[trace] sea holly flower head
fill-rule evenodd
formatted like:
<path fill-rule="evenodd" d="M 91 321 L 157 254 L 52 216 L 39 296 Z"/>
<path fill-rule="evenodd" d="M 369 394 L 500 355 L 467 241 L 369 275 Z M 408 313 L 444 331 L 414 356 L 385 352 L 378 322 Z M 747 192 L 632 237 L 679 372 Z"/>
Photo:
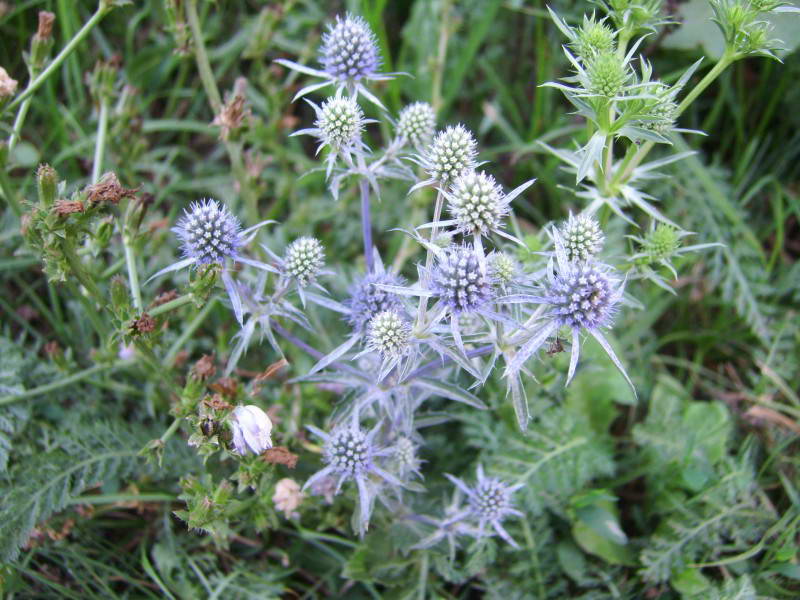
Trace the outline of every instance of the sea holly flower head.
<path fill-rule="evenodd" d="M 172 229 L 180 241 L 184 258 L 162 269 L 150 277 L 147 282 L 164 274 L 189 267 L 214 265 L 218 267 L 224 285 L 239 325 L 243 323 L 244 312 L 241 297 L 227 266 L 228 260 L 251 266 L 261 270 L 276 273 L 277 269 L 267 264 L 244 256 L 240 250 L 255 237 L 258 229 L 274 221 L 263 221 L 242 231 L 239 221 L 225 205 L 213 199 L 204 199 L 192 203 L 183 216 Z"/>
<path fill-rule="evenodd" d="M 461 233 L 467 235 L 484 236 L 493 232 L 523 245 L 519 240 L 502 231 L 504 225 L 503 221 L 510 211 L 510 203 L 525 190 L 533 184 L 535 180 L 529 180 L 516 188 L 508 194 L 504 194 L 501 187 L 492 176 L 482 171 L 466 171 L 455 178 L 448 191 L 443 192 L 448 202 L 450 211 L 454 218 L 453 222 Z"/>
<path fill-rule="evenodd" d="M 607 52 L 613 52 L 615 48 L 615 34 L 611 27 L 606 24 L 604 19 L 597 21 L 592 14 L 591 18 L 585 15 L 581 26 L 578 30 L 573 30 L 574 34 L 571 44 L 578 56 L 584 60 L 588 60 L 595 55 Z"/>
<path fill-rule="evenodd" d="M 359 533 L 363 536 L 367 529 L 375 498 L 381 485 L 385 483 L 399 487 L 404 487 L 399 479 L 382 468 L 378 463 L 382 459 L 393 454 L 393 448 L 376 444 L 375 439 L 382 423 L 378 423 L 371 431 L 360 428 L 355 411 L 347 422 L 336 426 L 328 434 L 313 426 L 308 426 L 309 430 L 323 440 L 323 459 L 326 464 L 324 468 L 310 477 L 306 482 L 303 489 L 313 486 L 317 482 L 331 476 L 337 479 L 335 494 L 339 493 L 343 484 L 353 479 L 358 487 L 360 511 L 359 520 Z"/>
<path fill-rule="evenodd" d="M 438 259 L 431 276 L 431 291 L 443 301 L 453 314 L 476 312 L 492 300 L 494 294 L 491 281 L 477 254 L 472 249 L 465 246 L 452 246 L 439 254 Z"/>
<path fill-rule="evenodd" d="M 250 452 L 259 455 L 272 446 L 271 436 L 272 422 L 265 412 L 255 405 L 236 406 L 231 415 L 231 426 L 233 434 L 233 445 L 236 452 L 242 456 Z"/>
<path fill-rule="evenodd" d="M 355 143 L 360 136 L 363 130 L 364 117 L 363 112 L 354 98 L 335 96 L 325 101 L 321 107 L 316 124 L 322 134 L 323 143 L 337 149 L 346 147 Z"/>
<path fill-rule="evenodd" d="M 411 326 L 398 310 L 388 310 L 377 313 L 367 324 L 367 345 L 370 350 L 377 352 L 384 358 L 397 358 L 409 352 L 409 341 L 411 334 Z"/>
<path fill-rule="evenodd" d="M 413 186 L 410 191 L 429 185 L 437 184 L 444 188 L 450 184 L 461 174 L 474 170 L 476 166 L 477 143 L 472 133 L 462 125 L 450 126 L 436 134 L 432 142 L 424 151 L 421 156 L 412 159 L 423 167 L 430 177 Z"/>
<path fill-rule="evenodd" d="M 316 238 L 305 236 L 295 240 L 287 246 L 283 261 L 285 270 L 288 275 L 296 280 L 299 286 L 305 287 L 312 283 L 325 265 L 325 254 L 323 246 Z"/>
<path fill-rule="evenodd" d="M 603 247 L 605 237 L 594 217 L 587 214 L 581 214 L 576 217 L 570 213 L 567 221 L 560 230 L 567 258 L 571 262 L 578 262 L 590 260 L 599 254 Z"/>
<path fill-rule="evenodd" d="M 397 134 L 406 140 L 416 147 L 423 147 L 431 142 L 435 131 L 436 123 L 435 114 L 431 105 L 426 102 L 416 102 L 405 107 L 400 113 L 397 125 Z"/>
<path fill-rule="evenodd" d="M 240 222 L 230 211 L 226 206 L 212 199 L 204 199 L 192 203 L 173 229 L 180 241 L 184 257 L 195 259 L 196 265 L 204 265 L 214 263 L 221 263 L 227 258 L 236 258 L 239 248 L 243 245 Z"/>
<path fill-rule="evenodd" d="M 508 204 L 503 202 L 503 194 L 499 185 L 492 176 L 484 172 L 468 171 L 458 176 L 454 181 L 447 195 L 450 210 L 454 217 L 459 230 L 466 234 L 481 234 L 502 227 L 502 221 L 507 215 L 509 211 Z"/>
<path fill-rule="evenodd" d="M 406 480 L 413 474 L 421 477 L 420 469 L 422 461 L 418 458 L 418 446 L 411 438 L 405 435 L 401 435 L 395 441 L 393 448 L 394 451 L 391 462 L 395 472 L 399 475 L 401 479 Z"/>
<path fill-rule="evenodd" d="M 588 77 L 589 85 L 588 89 L 591 93 L 608 98 L 613 98 L 622 93 L 632 74 L 625 60 L 612 51 L 605 51 L 592 56 L 588 61 L 586 72 Z"/>
<path fill-rule="evenodd" d="M 366 21 L 361 17 L 348 14 L 343 17 L 337 16 L 335 22 L 328 25 L 323 37 L 320 49 L 320 64 L 324 70 L 319 70 L 284 59 L 275 60 L 280 64 L 296 71 L 323 79 L 323 81 L 302 88 L 295 96 L 295 100 L 309 93 L 330 85 L 335 85 L 339 93 L 344 90 L 356 97 L 360 94 L 381 108 L 384 108 L 380 101 L 364 86 L 364 81 L 384 81 L 393 79 L 396 73 L 380 73 L 381 59 L 377 39 Z"/>
<path fill-rule="evenodd" d="M 502 285 L 506 285 L 514 281 L 518 274 L 519 270 L 519 266 L 512 256 L 503 252 L 493 252 L 487 258 L 488 274 L 491 279 L 498 284 Z"/>
<path fill-rule="evenodd" d="M 378 74 L 381 64 L 377 38 L 365 20 L 361 17 L 348 14 L 344 18 L 337 16 L 334 24 L 329 24 L 327 32 L 323 36 L 320 51 L 320 61 L 325 71 L 333 78 L 345 83 L 372 78 Z"/>
<path fill-rule="evenodd" d="M 508 364 L 507 373 L 513 385 L 518 383 L 518 377 L 523 364 L 540 349 L 551 336 L 558 336 L 559 328 L 568 327 L 572 330 L 572 346 L 566 384 L 573 378 L 580 354 L 580 334 L 585 331 L 595 338 L 635 392 L 635 388 L 610 344 L 603 334 L 603 330 L 611 326 L 613 317 L 622 298 L 624 285 L 615 275 L 615 270 L 611 267 L 593 260 L 582 262 L 569 261 L 562 237 L 558 230 L 553 230 L 555 252 L 550 261 L 540 295 L 530 295 L 522 294 L 504 299 L 508 301 L 523 302 L 544 305 L 545 310 L 538 327 L 531 330 Z"/>
<path fill-rule="evenodd" d="M 381 286 L 403 286 L 402 278 L 384 271 L 377 271 L 364 276 L 353 286 L 347 305 L 350 310 L 348 321 L 355 331 L 364 331 L 367 325 L 376 315 L 386 312 L 402 312 L 402 299 L 396 294 Z"/>
<path fill-rule="evenodd" d="M 480 463 L 477 468 L 477 481 L 475 487 L 470 487 L 462 480 L 449 474 L 445 476 L 467 496 L 469 508 L 456 516 L 462 518 L 466 517 L 477 521 L 480 535 L 485 535 L 485 526 L 490 525 L 498 535 L 515 548 L 519 547 L 502 525 L 502 521 L 511 516 L 523 517 L 522 513 L 514 507 L 511 499 L 514 492 L 523 487 L 523 483 L 509 485 L 496 478 L 486 476 Z"/>

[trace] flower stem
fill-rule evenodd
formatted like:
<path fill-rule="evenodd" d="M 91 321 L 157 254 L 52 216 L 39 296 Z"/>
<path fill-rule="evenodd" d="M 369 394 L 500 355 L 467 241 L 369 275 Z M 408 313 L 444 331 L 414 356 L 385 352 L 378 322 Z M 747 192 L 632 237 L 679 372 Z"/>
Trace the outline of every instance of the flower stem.
<path fill-rule="evenodd" d="M 192 302 L 193 298 L 193 294 L 185 294 L 175 299 L 155 307 L 147 313 L 152 317 L 154 317 L 159 315 L 181 307 Z"/>
<path fill-rule="evenodd" d="M 110 3 L 104 2 L 100 2 L 97 9 L 93 15 L 40 74 L 31 80 L 23 93 L 16 97 L 6 108 L 10 110 L 25 102 L 61 65 L 66 59 L 87 36 L 91 31 L 104 17 L 113 7 Z"/>
<path fill-rule="evenodd" d="M 20 133 L 32 101 L 32 97 L 29 97 L 22 103 L 16 116 L 12 131 L 8 139 L 8 149 L 9 153 L 14 149 L 20 137 Z"/>
<path fill-rule="evenodd" d="M 105 151 L 108 124 L 109 100 L 103 93 L 101 96 L 97 132 L 95 150 L 91 180 L 91 184 L 95 184 L 99 181 L 102 171 L 102 164 Z"/>
<path fill-rule="evenodd" d="M 435 244 L 436 237 L 438 233 L 438 224 L 440 219 L 443 206 L 443 196 L 441 191 L 437 189 L 437 194 L 435 202 L 434 215 L 431 228 L 430 243 Z M 423 325 L 427 311 L 427 297 L 423 296 L 419 300 L 418 324 Z M 425 274 L 428 276 L 432 267 L 433 259 L 433 252 L 429 249 L 427 249 L 425 268 Z"/>
<path fill-rule="evenodd" d="M 126 265 L 127 265 L 129 283 L 134 306 L 137 311 L 141 312 L 143 309 L 143 305 L 140 285 L 136 263 L 136 259 L 130 237 L 127 233 L 123 232 L 122 240 L 124 249 Z"/>
<path fill-rule="evenodd" d="M 361 217 L 363 240 L 366 268 L 368 273 L 374 272 L 374 256 L 372 236 L 371 223 L 370 201 L 369 182 L 363 178 L 360 182 L 361 210 Z"/>

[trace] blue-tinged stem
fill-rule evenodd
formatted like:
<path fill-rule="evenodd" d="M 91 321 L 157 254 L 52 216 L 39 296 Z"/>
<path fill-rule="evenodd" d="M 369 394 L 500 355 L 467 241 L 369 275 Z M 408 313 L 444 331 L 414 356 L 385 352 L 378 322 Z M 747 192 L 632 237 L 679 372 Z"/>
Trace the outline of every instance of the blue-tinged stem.
<path fill-rule="evenodd" d="M 374 257 L 371 224 L 371 222 L 369 183 L 366 179 L 362 179 L 360 183 L 361 201 L 361 216 L 364 250 L 367 272 L 371 274 L 374 270 Z"/>

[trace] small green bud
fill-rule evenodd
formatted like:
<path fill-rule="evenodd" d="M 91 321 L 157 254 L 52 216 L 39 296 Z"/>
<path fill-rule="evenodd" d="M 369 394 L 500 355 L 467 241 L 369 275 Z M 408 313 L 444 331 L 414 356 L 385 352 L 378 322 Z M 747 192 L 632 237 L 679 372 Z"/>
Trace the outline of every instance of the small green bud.
<path fill-rule="evenodd" d="M 98 246 L 103 249 L 107 247 L 114 232 L 114 227 L 112 219 L 108 218 L 101 221 L 97 228 L 95 235 L 95 241 Z"/>
<path fill-rule="evenodd" d="M 591 92 L 607 98 L 611 98 L 617 96 L 622 90 L 626 83 L 629 76 L 622 59 L 612 52 L 604 52 L 595 56 L 590 62 L 587 71 L 590 82 L 590 90 Z"/>
<path fill-rule="evenodd" d="M 666 224 L 660 224 L 652 231 L 651 231 L 645 240 L 645 251 L 653 261 L 668 259 L 680 246 L 680 237 L 676 229 Z"/>
<path fill-rule="evenodd" d="M 577 38 L 573 45 L 579 57 L 585 60 L 589 60 L 594 56 L 602 53 L 613 52 L 615 43 L 615 39 L 613 30 L 602 22 L 597 22 L 584 16 L 583 24 L 577 33 Z"/>
<path fill-rule="evenodd" d="M 46 164 L 41 164 L 37 170 L 37 184 L 39 200 L 42 205 L 48 208 L 54 204 L 57 196 L 58 175 L 54 168 Z"/>
<path fill-rule="evenodd" d="M 121 309 L 130 307 L 128 289 L 124 279 L 120 276 L 116 276 L 111 279 L 110 286 L 110 293 L 112 304 L 116 312 L 120 312 Z"/>

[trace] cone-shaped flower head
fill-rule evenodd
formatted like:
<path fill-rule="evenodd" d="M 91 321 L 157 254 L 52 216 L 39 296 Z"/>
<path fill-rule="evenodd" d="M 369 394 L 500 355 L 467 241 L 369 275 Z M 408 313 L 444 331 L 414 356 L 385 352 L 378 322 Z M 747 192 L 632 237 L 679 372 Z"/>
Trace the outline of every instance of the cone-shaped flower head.
<path fill-rule="evenodd" d="M 494 252 L 487 257 L 488 267 L 488 274 L 493 281 L 498 284 L 508 284 L 514 280 L 518 271 L 518 266 L 513 257 L 503 252 Z"/>
<path fill-rule="evenodd" d="M 602 21 L 596 21 L 594 17 L 590 18 L 585 15 L 581 28 L 576 31 L 576 37 L 572 45 L 579 57 L 585 60 L 589 60 L 594 56 L 601 53 L 610 52 L 614 51 L 615 40 L 614 33 L 612 29 Z"/>
<path fill-rule="evenodd" d="M 509 516 L 523 516 L 519 510 L 515 509 L 511 499 L 514 492 L 523 486 L 523 484 L 509 485 L 499 479 L 485 476 L 482 465 L 479 464 L 477 470 L 477 482 L 474 488 L 469 487 L 460 479 L 448 474 L 447 477 L 462 491 L 468 496 L 469 508 L 465 516 L 471 517 L 478 521 L 480 530 L 483 531 L 486 524 L 490 524 L 499 535 L 512 546 L 517 547 L 515 542 L 502 526 L 501 522 Z"/>
<path fill-rule="evenodd" d="M 425 102 L 416 102 L 405 107 L 400 113 L 397 128 L 398 134 L 406 139 L 413 145 L 418 147 L 426 145 L 430 143 L 434 135 L 436 124 L 435 114 L 431 105 Z"/>
<path fill-rule="evenodd" d="M 432 273 L 431 290 L 445 302 L 453 313 L 457 314 L 476 311 L 483 307 L 493 296 L 491 281 L 482 268 L 478 256 L 471 248 L 460 246 L 453 246 L 440 254 Z"/>
<path fill-rule="evenodd" d="M 417 445 L 410 437 L 403 435 L 397 438 L 393 447 L 394 451 L 392 458 L 393 471 L 399 474 L 402 479 L 406 479 L 413 473 L 419 474 L 421 462 L 418 456 Z"/>
<path fill-rule="evenodd" d="M 500 187 L 492 176 L 484 172 L 468 171 L 455 178 L 448 195 L 449 207 L 457 223 L 459 230 L 466 234 L 484 234 L 502 227 L 502 220 L 509 212 L 508 205 L 504 201 L 504 195 Z"/>
<path fill-rule="evenodd" d="M 391 285 L 396 286 L 404 284 L 402 279 L 392 274 L 384 272 L 376 272 L 365 276 L 353 287 L 348 304 L 351 312 L 347 319 L 353 328 L 362 332 L 371 319 L 380 313 L 388 311 L 401 312 L 403 307 L 399 296 L 380 287 L 380 285 Z"/>
<path fill-rule="evenodd" d="M 680 246 L 680 236 L 677 230 L 668 225 L 659 223 L 645 238 L 644 251 L 650 256 L 653 261 L 664 260 L 670 258 Z"/>
<path fill-rule="evenodd" d="M 620 299 L 617 290 L 618 282 L 610 277 L 599 264 L 583 263 L 576 264 L 566 272 L 556 274 L 548 290 L 548 299 L 560 324 L 576 328 L 596 329 L 610 324 L 616 305 Z"/>
<path fill-rule="evenodd" d="M 316 124 L 321 134 L 323 142 L 336 149 L 351 146 L 359 139 L 364 125 L 364 113 L 354 98 L 337 95 L 326 100 L 321 106 Z"/>
<path fill-rule="evenodd" d="M 457 177 L 463 173 L 474 169 L 476 165 L 477 144 L 471 132 L 460 124 L 455 126 L 451 126 L 437 134 L 428 149 L 424 161 L 425 167 L 432 179 L 443 185 L 449 184 Z"/>
<path fill-rule="evenodd" d="M 352 81 L 357 81 L 375 76 L 379 70 L 381 62 L 376 37 L 365 20 L 359 16 L 348 15 L 343 18 L 337 15 L 335 23 L 328 26 L 328 31 L 323 35 L 320 53 L 320 61 L 325 72 L 333 78 L 343 82 Z"/>
<path fill-rule="evenodd" d="M 193 202 L 173 229 L 182 243 L 182 249 L 185 257 L 195 259 L 196 264 L 202 265 L 214 263 L 222 263 L 227 257 L 236 258 L 239 249 L 243 244 L 239 220 L 230 212 L 226 206 L 212 199 L 205 199 L 198 202 Z"/>
<path fill-rule="evenodd" d="M 643 127 L 661 134 L 667 133 L 675 124 L 675 120 L 678 113 L 678 106 L 674 99 L 674 94 L 668 87 L 661 85 L 654 85 L 650 91 L 655 97 L 649 106 L 648 111 L 650 119 L 641 121 Z"/>
<path fill-rule="evenodd" d="M 333 430 L 324 446 L 324 459 L 332 469 L 334 473 L 348 477 L 354 477 L 361 474 L 369 468 L 372 458 L 371 448 L 367 438 L 367 433 L 359 428 L 353 427 L 345 427 Z"/>
<path fill-rule="evenodd" d="M 396 310 L 388 310 L 376 314 L 369 322 L 367 326 L 367 344 L 370 349 L 377 352 L 384 357 L 399 357 L 408 352 L 411 329 L 406 319 Z"/>
<path fill-rule="evenodd" d="M 231 422 L 233 434 L 233 444 L 237 453 L 244 455 L 251 451 L 257 455 L 272 447 L 271 436 L 272 422 L 265 412 L 255 405 L 247 405 L 245 406 L 237 406 L 232 413 Z"/>
<path fill-rule="evenodd" d="M 286 249 L 284 260 L 286 272 L 297 281 L 299 285 L 303 287 L 314 281 L 325 263 L 325 255 L 323 246 L 316 238 L 308 237 L 302 237 L 293 241 Z"/>
<path fill-rule="evenodd" d="M 604 236 L 596 220 L 591 216 L 582 214 L 575 217 L 570 213 L 568 220 L 561 229 L 561 236 L 563 240 L 565 252 L 569 261 L 586 261 L 596 256 L 602 249 L 604 241 Z"/>
<path fill-rule="evenodd" d="M 630 75 L 624 60 L 615 53 L 609 51 L 597 54 L 589 61 L 587 72 L 590 84 L 589 91 L 600 96 L 611 98 L 620 94 Z"/>

